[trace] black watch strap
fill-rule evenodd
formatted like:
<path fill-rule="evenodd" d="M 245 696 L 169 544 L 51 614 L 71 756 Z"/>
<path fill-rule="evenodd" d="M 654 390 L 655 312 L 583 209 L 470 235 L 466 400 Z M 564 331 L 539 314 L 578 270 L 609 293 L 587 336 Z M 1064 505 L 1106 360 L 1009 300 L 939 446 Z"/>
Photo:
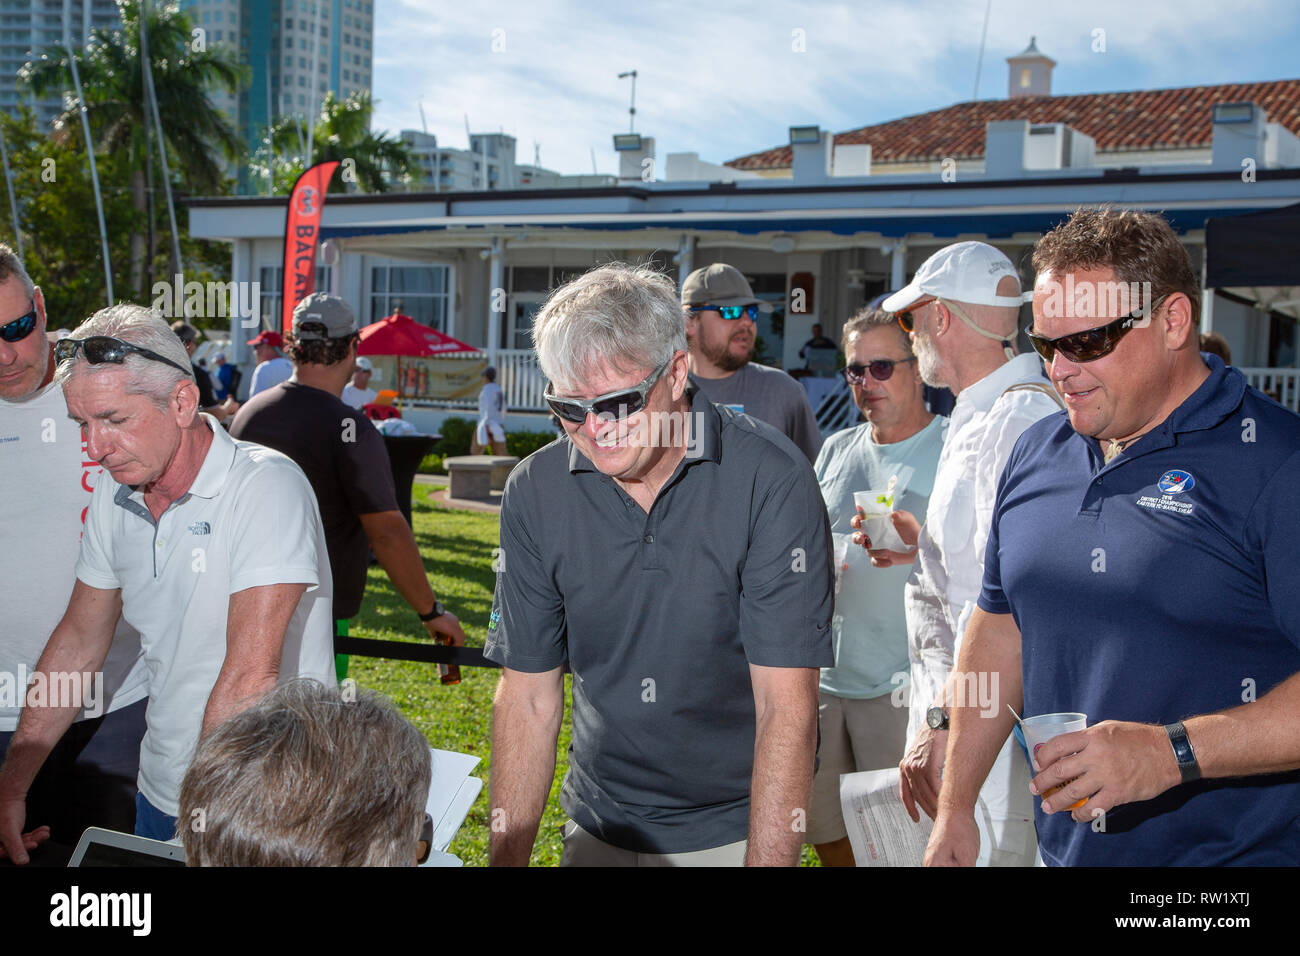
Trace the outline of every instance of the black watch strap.
<path fill-rule="evenodd" d="M 441 603 L 435 599 L 435 603 L 432 611 L 427 614 L 419 614 L 420 621 L 427 623 L 446 613 L 446 609 Z"/>
<path fill-rule="evenodd" d="M 1185 784 L 1200 779 L 1201 775 L 1198 763 L 1183 723 L 1179 721 L 1164 726 L 1164 728 L 1170 740 L 1181 776 L 1181 782 Z"/>

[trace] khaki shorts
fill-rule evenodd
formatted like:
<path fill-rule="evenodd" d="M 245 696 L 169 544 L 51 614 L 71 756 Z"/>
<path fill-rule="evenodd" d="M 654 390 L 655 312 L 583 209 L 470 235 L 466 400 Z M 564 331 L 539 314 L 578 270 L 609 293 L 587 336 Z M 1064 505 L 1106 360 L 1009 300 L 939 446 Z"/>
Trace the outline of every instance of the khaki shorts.
<path fill-rule="evenodd" d="M 814 778 L 806 842 L 819 845 L 834 842 L 847 836 L 840 800 L 840 774 L 860 771 L 896 768 L 904 755 L 907 741 L 908 708 L 893 706 L 892 693 L 866 699 L 842 698 L 821 691 L 819 698 L 820 747 L 818 768 Z"/>
<path fill-rule="evenodd" d="M 616 847 L 602 841 L 580 827 L 571 820 L 564 825 L 561 866 L 586 867 L 714 867 L 743 865 L 748 841 L 742 841 L 718 847 L 696 851 L 664 854 L 635 852 Z"/>

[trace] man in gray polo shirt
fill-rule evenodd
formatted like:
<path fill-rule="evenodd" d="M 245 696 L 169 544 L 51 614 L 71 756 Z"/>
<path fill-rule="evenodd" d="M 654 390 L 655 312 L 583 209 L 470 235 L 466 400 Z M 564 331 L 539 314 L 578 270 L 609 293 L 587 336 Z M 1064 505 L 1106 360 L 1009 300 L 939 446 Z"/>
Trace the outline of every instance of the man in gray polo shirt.
<path fill-rule="evenodd" d="M 573 671 L 573 735 L 561 802 L 566 814 L 564 865 L 796 864 L 804 832 L 815 756 L 818 668 L 833 663 L 829 633 L 832 585 L 829 527 L 815 477 L 804 454 L 775 428 L 711 403 L 690 385 L 683 325 L 671 282 L 654 271 L 610 264 L 558 289 L 535 320 L 534 337 L 540 365 L 549 380 L 548 403 L 564 424 L 565 437 L 527 458 L 510 475 L 502 502 L 500 571 L 484 655 L 505 667 L 495 699 L 491 785 L 493 865 L 527 864 L 554 774 L 555 745 L 563 711 L 563 666 Z"/>

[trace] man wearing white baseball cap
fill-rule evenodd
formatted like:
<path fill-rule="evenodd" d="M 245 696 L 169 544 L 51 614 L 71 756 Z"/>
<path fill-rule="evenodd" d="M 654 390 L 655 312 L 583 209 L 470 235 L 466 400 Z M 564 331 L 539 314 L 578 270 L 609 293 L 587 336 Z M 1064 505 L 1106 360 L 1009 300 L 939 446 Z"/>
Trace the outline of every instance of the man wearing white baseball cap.
<path fill-rule="evenodd" d="M 373 373 L 373 366 L 370 360 L 363 356 L 358 356 L 355 361 L 354 372 L 348 384 L 344 387 L 341 398 L 345 405 L 358 409 L 364 409 L 364 406 L 374 402 L 377 396 L 377 391 L 368 387 Z"/>
<path fill-rule="evenodd" d="M 882 303 L 910 334 L 922 378 L 929 386 L 950 388 L 956 399 L 923 525 L 908 512 L 896 512 L 893 520 L 904 542 L 916 544 L 916 552 L 870 551 L 877 567 L 916 561 L 904 592 L 911 676 L 908 740 L 912 742 L 900 766 L 900 794 L 911 815 L 919 821 L 916 805 L 934 818 L 948 737 L 948 717 L 956 698 L 966 705 L 998 697 L 987 675 L 961 675 L 954 670 L 966 624 L 974 611 L 982 582 L 985 550 L 1001 472 L 1017 439 L 1030 424 L 1062 408 L 1035 353 L 1016 355 L 1015 342 L 1021 298 L 1020 277 L 1007 256 L 988 244 L 970 241 L 947 246 L 928 258 L 908 285 Z M 1003 748 L 981 792 L 977 814 L 981 841 L 978 865 L 1033 865 L 1037 850 L 1028 764 L 1013 737 Z M 854 540 L 871 547 L 861 533 Z"/>

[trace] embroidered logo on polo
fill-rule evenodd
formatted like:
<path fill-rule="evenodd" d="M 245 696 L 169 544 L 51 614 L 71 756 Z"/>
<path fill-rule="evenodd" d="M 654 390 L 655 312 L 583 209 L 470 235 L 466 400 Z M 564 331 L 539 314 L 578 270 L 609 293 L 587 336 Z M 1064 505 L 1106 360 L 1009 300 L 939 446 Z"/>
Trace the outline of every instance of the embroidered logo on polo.
<path fill-rule="evenodd" d="M 1196 487 L 1196 481 L 1190 473 L 1179 469 L 1172 469 L 1165 472 L 1159 479 L 1156 486 L 1161 495 L 1143 495 L 1136 502 L 1138 506 L 1183 515 L 1191 515 L 1195 507 L 1192 501 L 1181 497 Z"/>
<path fill-rule="evenodd" d="M 192 535 L 206 535 L 210 534 L 211 530 L 209 522 L 202 521 L 189 525 L 188 530 Z"/>

